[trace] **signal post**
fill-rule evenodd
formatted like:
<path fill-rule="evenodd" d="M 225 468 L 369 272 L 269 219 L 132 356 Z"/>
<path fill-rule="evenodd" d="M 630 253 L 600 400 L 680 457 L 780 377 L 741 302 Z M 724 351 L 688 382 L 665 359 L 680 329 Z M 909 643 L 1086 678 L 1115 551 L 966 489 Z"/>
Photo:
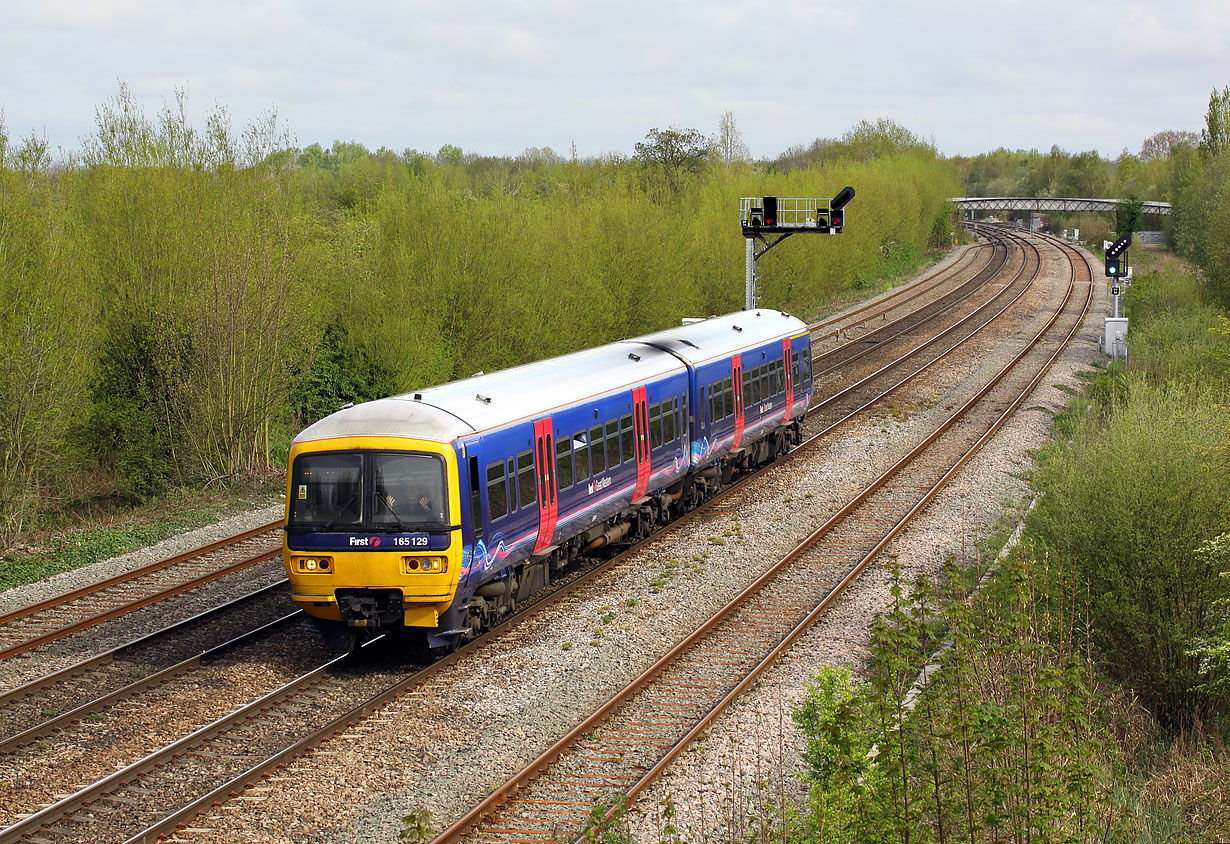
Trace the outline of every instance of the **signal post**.
<path fill-rule="evenodd" d="M 844 226 L 844 208 L 855 195 L 855 190 L 848 186 L 831 199 L 765 197 L 745 197 L 740 199 L 740 221 L 745 243 L 745 309 L 754 309 L 757 305 L 758 292 L 756 261 L 785 238 L 797 233 L 815 233 L 840 234 Z M 771 242 L 765 235 L 777 234 Z M 757 242 L 763 244 L 763 248 L 757 249 Z"/>
<path fill-rule="evenodd" d="M 1127 251 L 1132 241 L 1130 232 L 1105 248 L 1105 274 L 1112 292 L 1113 308 L 1113 316 L 1104 319 L 1104 352 L 1116 360 L 1121 354 L 1127 358 L 1126 335 L 1128 328 L 1128 319 L 1123 316 L 1122 298 L 1125 284 L 1129 283 L 1130 271 Z"/>

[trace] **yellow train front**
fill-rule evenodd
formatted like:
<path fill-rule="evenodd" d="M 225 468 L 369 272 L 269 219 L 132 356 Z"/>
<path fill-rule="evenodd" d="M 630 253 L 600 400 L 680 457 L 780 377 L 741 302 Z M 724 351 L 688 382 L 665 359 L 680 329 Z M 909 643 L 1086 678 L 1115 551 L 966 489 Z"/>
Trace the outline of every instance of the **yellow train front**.
<path fill-rule="evenodd" d="M 347 414 L 342 414 L 342 426 L 332 417 L 303 432 L 291 449 L 284 558 L 295 601 L 316 620 L 332 644 L 350 650 L 363 631 L 416 629 L 424 633 L 435 632 L 452 604 L 461 571 L 462 538 L 457 526 L 460 509 L 457 458 L 452 446 L 438 441 L 402 436 L 343 436 Z M 371 423 L 357 426 L 372 430 Z"/>

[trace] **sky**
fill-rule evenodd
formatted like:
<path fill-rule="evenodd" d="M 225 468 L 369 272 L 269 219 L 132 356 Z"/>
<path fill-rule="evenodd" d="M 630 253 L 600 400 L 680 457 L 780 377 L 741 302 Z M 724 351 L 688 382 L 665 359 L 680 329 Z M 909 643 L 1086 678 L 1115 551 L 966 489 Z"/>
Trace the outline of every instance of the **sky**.
<path fill-rule="evenodd" d="M 1112 159 L 1160 130 L 1200 130 L 1212 90 L 1230 85 L 1230 0 L 1079 0 L 1075 2 L 842 0 L 593 2 L 556 0 L 331 2 L 305 0 L 0 0 L 0 107 L 10 138 L 45 135 L 53 150 L 74 151 L 96 130 L 95 109 L 115 98 L 124 82 L 151 117 L 184 88 L 195 124 L 218 105 L 227 109 L 237 130 L 274 109 L 298 146 L 356 140 L 370 148 L 434 152 L 446 143 L 483 155 L 515 155 L 532 146 L 568 155 L 630 154 L 651 129 L 675 126 L 714 135 L 723 112 L 730 110 L 754 158 L 770 158 L 818 138 L 836 138 L 859 121 L 888 117 L 935 144 L 944 155 L 973 155 L 997 148 L 1095 150 Z"/>

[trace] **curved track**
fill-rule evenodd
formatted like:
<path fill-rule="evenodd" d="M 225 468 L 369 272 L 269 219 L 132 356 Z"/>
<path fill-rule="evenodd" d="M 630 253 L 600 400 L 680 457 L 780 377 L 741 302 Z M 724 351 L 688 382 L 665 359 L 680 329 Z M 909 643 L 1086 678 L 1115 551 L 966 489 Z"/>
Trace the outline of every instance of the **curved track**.
<path fill-rule="evenodd" d="M 1066 296 L 1049 321 L 997 375 L 911 451 L 700 628 L 436 838 L 435 842 L 545 842 L 578 839 L 592 820 L 595 803 L 627 805 L 830 606 L 835 599 L 1011 415 L 1043 377 L 1082 322 L 1092 298 L 1091 273 L 1065 249 L 1072 271 Z"/>
<path fill-rule="evenodd" d="M 434 668 L 410 676 L 374 695 L 332 700 L 328 706 L 321 705 L 319 691 L 336 684 L 352 684 L 362 668 L 344 660 L 329 664 L 153 755 L 1 832 L 0 841 L 14 840 L 32 833 L 53 839 L 90 829 L 99 832 L 97 819 L 117 814 L 149 816 L 150 825 L 131 840 L 142 840 L 174 829 L 176 824 L 275 770 L 281 764 L 422 681 Z M 213 783 L 225 782 L 215 790 L 190 791 L 183 787 L 185 765 L 198 765 L 200 756 L 207 759 L 227 758 L 229 773 L 216 765 L 208 776 Z M 177 809 L 158 808 L 148 795 L 158 790 L 155 780 L 168 780 Z M 531 609 L 446 660 L 456 661 L 518 622 Z M 878 390 L 877 397 L 908 381 L 912 374 L 893 386 L 859 382 L 845 392 Z M 275 724 L 289 720 L 300 722 L 289 743 L 280 735 L 286 731 L 267 729 L 259 724 Z M 623 555 L 579 578 L 568 588 L 579 588 L 591 578 L 620 559 Z M 140 795 L 141 813 L 131 810 L 133 789 Z M 278 733 L 278 740 L 267 742 L 253 737 Z M 131 830 L 139 818 L 129 817 L 125 828 Z M 99 810 L 80 813 L 81 807 L 93 805 Z M 1002 290 L 991 299 L 992 303 L 1006 297 Z M 75 811 L 77 819 L 89 815 L 89 822 L 71 819 Z M 967 315 L 959 324 L 974 324 Z M 951 334 L 951 325 L 936 336 Z M 917 354 L 917 347 L 904 356 Z M 115 812 L 107 811 L 108 801 Z"/>

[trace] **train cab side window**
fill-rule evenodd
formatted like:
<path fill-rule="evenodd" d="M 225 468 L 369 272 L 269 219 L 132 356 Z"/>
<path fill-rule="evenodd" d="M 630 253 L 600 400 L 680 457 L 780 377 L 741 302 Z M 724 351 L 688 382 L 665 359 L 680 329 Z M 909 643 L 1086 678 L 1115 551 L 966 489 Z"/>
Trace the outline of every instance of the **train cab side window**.
<path fill-rule="evenodd" d="M 676 415 L 677 399 L 672 397 L 663 401 L 663 433 L 664 441 L 668 443 L 673 443 L 676 438 Z"/>
<path fill-rule="evenodd" d="M 654 403 L 648 407 L 649 423 L 649 428 L 651 448 L 658 448 L 662 446 L 663 442 L 662 407 L 662 403 Z"/>
<path fill-rule="evenodd" d="M 587 480 L 590 476 L 590 466 L 588 437 L 587 432 L 581 431 L 573 434 L 573 450 L 575 462 L 575 479 L 578 483 Z"/>
<path fill-rule="evenodd" d="M 557 488 L 561 491 L 573 485 L 573 464 L 572 443 L 570 439 L 565 436 L 557 439 L 555 446 L 556 474 Z"/>
<path fill-rule="evenodd" d="M 480 474 L 478 459 L 477 455 L 470 455 L 468 462 L 468 472 L 470 491 L 470 507 L 472 534 L 475 540 L 481 539 L 483 535 L 483 526 L 481 490 L 483 480 Z"/>
<path fill-rule="evenodd" d="M 507 481 L 504 461 L 500 460 L 489 464 L 486 468 L 488 511 L 489 519 L 493 522 L 507 515 L 508 511 Z"/>
<path fill-rule="evenodd" d="M 595 477 L 605 472 L 607 467 L 603 436 L 603 425 L 596 425 L 590 429 L 589 436 L 592 471 Z"/>
<path fill-rule="evenodd" d="M 607 464 L 609 469 L 613 469 L 622 462 L 620 454 L 621 454 L 619 430 L 619 424 L 618 420 L 613 419 L 606 422 L 606 444 Z"/>
<path fill-rule="evenodd" d="M 534 465 L 534 456 L 532 450 L 527 450 L 518 454 L 517 459 L 517 486 L 522 509 L 528 507 L 537 502 L 537 489 Z"/>
<path fill-rule="evenodd" d="M 621 463 L 631 461 L 634 456 L 634 434 L 632 414 L 625 414 L 620 418 L 621 442 Z"/>

